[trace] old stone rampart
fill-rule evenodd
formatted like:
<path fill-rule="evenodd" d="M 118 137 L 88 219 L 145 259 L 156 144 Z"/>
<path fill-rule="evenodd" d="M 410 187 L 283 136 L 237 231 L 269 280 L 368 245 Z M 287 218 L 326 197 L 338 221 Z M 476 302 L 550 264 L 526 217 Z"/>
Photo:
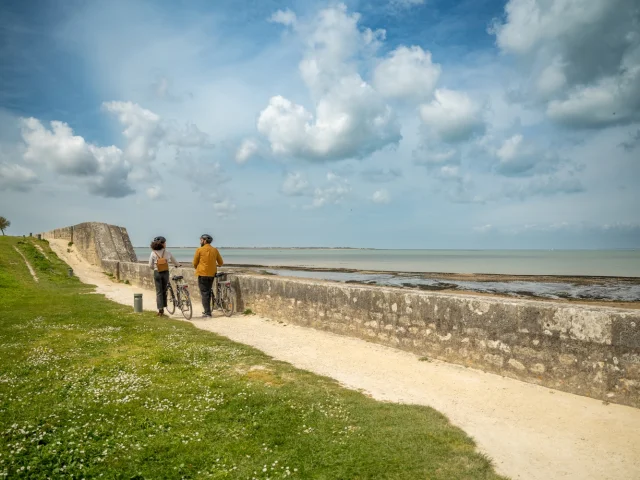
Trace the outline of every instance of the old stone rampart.
<path fill-rule="evenodd" d="M 232 275 L 237 295 L 237 310 L 249 308 L 258 314 L 277 320 L 351 336 L 413 352 L 428 359 L 438 359 L 569 392 L 640 408 L 640 311 L 554 302 L 418 291 L 404 289 L 249 274 Z M 97 263 L 117 278 L 150 289 L 154 288 L 152 273 L 147 264 L 106 258 Z M 200 301 L 193 268 L 183 268 L 179 271 L 186 279 L 195 301 Z"/>
<path fill-rule="evenodd" d="M 87 222 L 73 226 L 53 230 L 42 234 L 43 239 L 60 239 L 72 242 L 80 254 L 91 264 L 102 266 L 104 261 L 136 262 L 137 258 L 127 232 L 125 228 L 97 222 Z"/>

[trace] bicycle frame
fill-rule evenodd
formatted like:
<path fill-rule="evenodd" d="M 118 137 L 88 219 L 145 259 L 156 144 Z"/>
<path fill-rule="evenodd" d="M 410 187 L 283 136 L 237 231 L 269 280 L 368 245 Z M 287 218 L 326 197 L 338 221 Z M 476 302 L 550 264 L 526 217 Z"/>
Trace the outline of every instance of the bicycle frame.
<path fill-rule="evenodd" d="M 188 286 L 184 279 L 182 275 L 174 275 L 175 270 L 173 270 L 170 279 L 175 283 L 175 304 L 182 312 L 186 319 L 190 319 L 192 314 L 192 306 Z M 170 283 L 170 288 L 173 290 Z"/>
<path fill-rule="evenodd" d="M 235 297 L 234 291 L 226 272 L 220 272 L 215 275 L 211 291 L 212 299 L 212 308 L 222 310 L 226 316 L 231 316 L 235 309 L 235 298 L 232 301 L 231 308 L 230 311 L 228 306 L 223 305 L 223 293 L 226 288 L 230 296 Z"/>
<path fill-rule="evenodd" d="M 174 282 L 176 286 L 176 294 L 178 298 L 179 299 L 180 299 L 182 290 L 183 291 L 188 290 L 188 286 L 184 280 L 185 279 L 177 279 L 179 280 L 174 280 Z"/>

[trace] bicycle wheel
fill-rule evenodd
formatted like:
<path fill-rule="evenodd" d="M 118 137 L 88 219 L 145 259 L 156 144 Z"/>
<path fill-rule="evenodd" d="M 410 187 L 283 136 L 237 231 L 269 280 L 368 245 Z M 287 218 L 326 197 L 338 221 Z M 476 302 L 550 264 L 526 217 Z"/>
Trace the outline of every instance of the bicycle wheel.
<path fill-rule="evenodd" d="M 233 288 L 229 286 L 222 288 L 220 301 L 220 305 L 223 312 L 225 316 L 229 317 L 233 315 L 235 308 L 235 292 Z"/>
<path fill-rule="evenodd" d="M 172 287 L 170 283 L 168 286 L 167 293 L 167 305 L 166 310 L 172 315 L 175 311 L 176 304 L 176 300 L 174 292 Z"/>
<path fill-rule="evenodd" d="M 189 292 L 185 289 L 182 289 L 182 300 L 180 305 L 183 316 L 188 320 L 190 320 L 192 316 L 193 311 L 192 310 L 192 305 Z"/>
<path fill-rule="evenodd" d="M 211 297 L 212 311 L 217 309 L 219 308 L 219 304 L 218 300 L 219 296 L 219 288 L 215 290 L 213 288 L 211 292 Z"/>

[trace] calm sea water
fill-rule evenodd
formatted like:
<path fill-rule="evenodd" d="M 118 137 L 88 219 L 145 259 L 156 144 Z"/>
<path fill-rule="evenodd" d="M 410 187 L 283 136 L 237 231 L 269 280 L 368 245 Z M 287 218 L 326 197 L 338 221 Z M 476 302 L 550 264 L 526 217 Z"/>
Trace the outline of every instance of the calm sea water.
<path fill-rule="evenodd" d="M 312 267 L 321 268 L 339 268 L 404 272 L 477 273 L 523 275 L 568 275 L 640 277 L 640 250 L 602 250 L 598 251 L 534 250 L 346 250 L 324 249 L 220 249 L 226 263 L 251 265 Z M 196 248 L 169 248 L 179 261 L 187 262 L 192 260 Z M 146 248 L 135 248 L 139 259 L 148 260 L 150 250 Z"/>

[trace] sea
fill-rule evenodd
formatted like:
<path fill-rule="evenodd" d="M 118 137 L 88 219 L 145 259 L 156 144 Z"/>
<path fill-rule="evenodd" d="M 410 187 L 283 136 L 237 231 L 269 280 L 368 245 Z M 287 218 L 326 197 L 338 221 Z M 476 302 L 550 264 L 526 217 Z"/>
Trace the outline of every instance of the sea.
<path fill-rule="evenodd" d="M 417 272 L 475 274 L 537 275 L 640 277 L 640 250 L 397 250 L 286 248 L 249 249 L 241 248 L 219 248 L 225 263 L 244 265 L 369 270 L 392 272 Z M 188 262 L 192 260 L 196 248 L 169 248 L 178 261 Z M 139 260 L 149 260 L 150 248 L 135 248 Z"/>
<path fill-rule="evenodd" d="M 256 266 L 265 274 L 317 279 L 348 283 L 360 283 L 428 290 L 460 290 L 527 298 L 590 300 L 614 302 L 640 302 L 640 250 L 402 250 L 318 249 L 307 248 L 289 249 L 271 249 L 219 248 L 226 264 Z M 491 274 L 537 276 L 599 277 L 586 282 L 563 279 L 506 279 L 494 278 L 481 280 L 438 278 L 438 273 L 467 274 Z M 192 261 L 196 248 L 169 248 L 177 260 L 184 263 Z M 148 260 L 150 252 L 149 248 L 135 248 L 139 260 Z"/>

